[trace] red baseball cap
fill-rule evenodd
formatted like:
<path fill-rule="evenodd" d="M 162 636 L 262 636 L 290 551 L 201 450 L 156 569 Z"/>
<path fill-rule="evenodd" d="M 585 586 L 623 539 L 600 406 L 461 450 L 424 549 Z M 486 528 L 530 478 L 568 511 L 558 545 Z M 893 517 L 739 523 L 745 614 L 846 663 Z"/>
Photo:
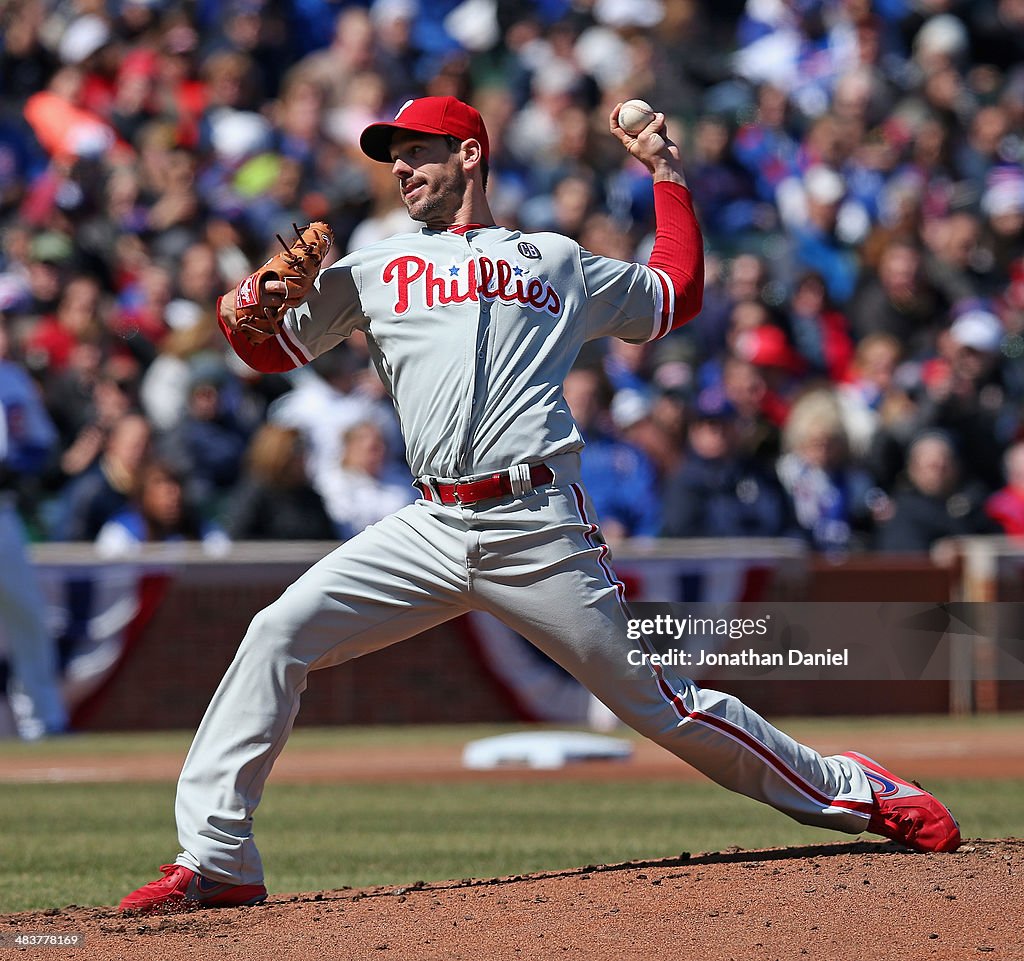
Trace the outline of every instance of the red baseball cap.
<path fill-rule="evenodd" d="M 487 132 L 481 115 L 475 108 L 451 96 L 434 96 L 407 101 L 397 113 L 393 122 L 380 122 L 369 125 L 361 134 L 360 147 L 365 154 L 374 160 L 390 163 L 392 159 L 389 152 L 391 139 L 396 131 L 409 131 L 438 135 L 452 135 L 460 140 L 475 139 L 480 142 L 485 160 L 489 158 L 489 144 Z"/>

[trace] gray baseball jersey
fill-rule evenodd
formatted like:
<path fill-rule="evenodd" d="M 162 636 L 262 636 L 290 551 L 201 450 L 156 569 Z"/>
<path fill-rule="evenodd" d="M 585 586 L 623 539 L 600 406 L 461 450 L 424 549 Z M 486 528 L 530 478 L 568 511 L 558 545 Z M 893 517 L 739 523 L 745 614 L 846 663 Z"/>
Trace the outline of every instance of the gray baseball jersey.
<path fill-rule="evenodd" d="M 230 331 L 228 337 L 242 357 L 261 370 L 286 370 L 310 361 L 358 329 L 366 332 L 377 368 L 394 397 L 414 474 L 437 482 L 511 469 L 520 482 L 512 494 L 469 503 L 422 498 L 359 533 L 313 566 L 254 619 L 199 728 L 179 780 L 176 810 L 181 852 L 176 862 L 210 879 L 257 885 L 264 873 L 250 827 L 266 778 L 290 731 L 309 672 L 375 651 L 474 609 L 495 614 L 590 688 L 619 718 L 719 782 L 802 820 L 856 834 L 868 825 L 872 793 L 862 768 L 843 756 L 825 758 L 774 728 L 734 697 L 697 686 L 666 668 L 631 663 L 623 594 L 579 473 L 581 438 L 561 395 L 561 382 L 585 341 L 610 334 L 639 343 L 662 335 L 699 305 L 699 235 L 684 189 L 666 184 L 655 200 L 675 199 L 698 246 L 689 275 L 652 254 L 652 267 L 593 257 L 567 238 L 552 234 L 526 235 L 500 227 L 473 227 L 400 236 L 369 246 L 322 271 L 308 301 L 287 313 L 280 334 L 255 348 Z M 537 486 L 522 484 L 524 464 L 547 466 L 551 481 Z"/>
<path fill-rule="evenodd" d="M 552 455 L 581 449 L 584 443 L 561 395 L 561 383 L 586 340 L 612 335 L 638 343 L 666 334 L 674 312 L 672 287 L 658 270 L 591 255 L 570 239 L 551 233 L 527 235 L 501 227 L 484 227 L 462 231 L 424 231 L 393 237 L 351 254 L 323 272 L 306 303 L 287 314 L 278 342 L 297 364 L 309 362 L 357 329 L 366 331 L 377 370 L 393 396 L 403 430 L 410 467 L 415 475 L 454 478 L 505 468 L 519 461 L 537 462 Z"/>

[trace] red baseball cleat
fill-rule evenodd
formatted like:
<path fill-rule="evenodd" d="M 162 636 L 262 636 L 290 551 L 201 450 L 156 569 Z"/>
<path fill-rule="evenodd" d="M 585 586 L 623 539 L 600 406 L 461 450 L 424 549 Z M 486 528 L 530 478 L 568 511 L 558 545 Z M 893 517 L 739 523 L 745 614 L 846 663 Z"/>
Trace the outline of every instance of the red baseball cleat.
<path fill-rule="evenodd" d="M 119 905 L 119 910 L 144 913 L 159 912 L 164 913 L 191 909 L 197 907 L 224 907 L 253 905 L 264 901 L 267 896 L 266 888 L 263 884 L 237 885 L 208 879 L 181 865 L 173 864 L 161 866 L 162 877 L 146 884 L 126 896 Z"/>
<path fill-rule="evenodd" d="M 919 786 L 898 777 L 868 757 L 855 752 L 845 752 L 843 756 L 851 758 L 864 770 L 871 784 L 876 809 L 871 817 L 867 830 L 885 837 L 918 851 L 927 852 L 951 852 L 957 849 L 961 840 L 958 824 L 948 809 L 933 796 Z"/>

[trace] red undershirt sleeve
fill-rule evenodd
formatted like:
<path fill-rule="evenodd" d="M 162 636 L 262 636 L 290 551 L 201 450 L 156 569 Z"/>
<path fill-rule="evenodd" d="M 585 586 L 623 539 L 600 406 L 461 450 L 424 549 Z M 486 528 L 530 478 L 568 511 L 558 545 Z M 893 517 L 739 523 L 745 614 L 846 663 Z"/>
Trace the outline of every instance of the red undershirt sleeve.
<path fill-rule="evenodd" d="M 704 263 L 703 240 L 693 209 L 689 190 L 684 186 L 667 181 L 661 181 L 653 184 L 656 224 L 655 241 L 647 265 L 657 273 L 663 285 L 668 322 L 663 332 L 683 325 L 698 314 L 702 304 L 704 280 Z"/>
<path fill-rule="evenodd" d="M 220 309 L 222 298 L 218 298 L 216 310 L 218 323 L 221 329 L 235 353 L 253 369 L 263 373 L 273 373 L 289 371 L 299 366 L 284 348 L 277 337 L 272 337 L 258 345 L 251 344 L 243 334 L 231 330 L 223 320 Z"/>

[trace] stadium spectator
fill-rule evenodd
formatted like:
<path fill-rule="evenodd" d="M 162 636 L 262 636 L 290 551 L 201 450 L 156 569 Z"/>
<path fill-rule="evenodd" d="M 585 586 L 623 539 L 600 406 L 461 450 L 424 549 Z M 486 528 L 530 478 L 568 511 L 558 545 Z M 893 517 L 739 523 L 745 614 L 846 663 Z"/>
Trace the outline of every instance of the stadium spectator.
<path fill-rule="evenodd" d="M 860 463 L 867 464 L 878 432 L 883 426 L 897 434 L 900 430 L 897 424 L 908 423 L 915 405 L 896 382 L 896 372 L 902 356 L 901 343 L 889 334 L 878 333 L 866 336 L 857 346 L 848 379 L 838 387 L 837 397 L 844 426 L 853 456 Z"/>
<path fill-rule="evenodd" d="M 338 532 L 325 507 L 322 499 L 310 483 L 306 470 L 306 452 L 299 430 L 274 424 L 264 424 L 253 437 L 247 450 L 243 477 L 229 498 L 225 511 L 225 531 L 232 540 L 330 540 L 338 537 Z"/>
<path fill-rule="evenodd" d="M 926 246 L 923 267 L 924 274 L 931 286 L 940 293 L 945 303 L 953 304 L 985 294 L 985 277 L 981 268 L 986 258 L 981 247 L 981 226 L 978 216 L 966 210 L 952 211 L 948 216 L 931 218 L 923 226 L 922 233 Z"/>
<path fill-rule="evenodd" d="M 137 554 L 143 545 L 199 542 L 207 552 L 216 555 L 226 550 L 230 543 L 221 530 L 203 519 L 198 509 L 187 497 L 184 479 L 174 466 L 156 458 L 149 458 L 140 466 L 132 495 L 127 504 L 104 523 L 96 538 L 96 550 L 105 557 L 122 557 Z"/>
<path fill-rule="evenodd" d="M 605 350 L 602 365 L 604 374 L 613 391 L 631 390 L 644 394 L 650 393 L 650 368 L 652 357 L 652 346 L 649 342 L 641 344 L 631 344 L 616 338 L 610 338 Z"/>
<path fill-rule="evenodd" d="M 768 279 L 767 267 L 763 259 L 753 254 L 746 253 L 724 262 L 713 256 L 706 261 L 705 294 L 701 314 L 684 328 L 682 333 L 695 341 L 702 358 L 715 358 L 726 349 L 733 311 L 739 303 L 761 302 Z"/>
<path fill-rule="evenodd" d="M 683 452 L 685 406 L 681 397 L 671 392 L 660 392 L 652 398 L 645 392 L 627 388 L 615 392 L 609 412 L 616 433 L 623 441 L 641 451 L 649 460 L 654 470 L 657 490 L 662 491 L 667 479 L 681 467 Z"/>
<path fill-rule="evenodd" d="M 983 107 L 970 119 L 964 140 L 954 151 L 955 163 L 960 179 L 983 183 L 993 168 L 1004 164 L 1004 142 L 1010 130 L 1010 118 L 1004 107 L 998 104 L 990 104 Z"/>
<path fill-rule="evenodd" d="M 582 456 L 581 473 L 602 524 L 604 535 L 612 541 L 634 536 L 656 536 L 660 525 L 659 495 L 654 468 L 643 451 L 617 438 L 610 410 L 613 394 L 612 387 L 603 372 L 594 368 L 578 367 L 569 372 L 563 386 L 566 402 L 586 444 Z"/>
<path fill-rule="evenodd" d="M 721 380 L 725 359 L 731 355 L 739 355 L 746 349 L 752 348 L 760 340 L 760 335 L 748 337 L 747 334 L 765 327 L 773 326 L 773 314 L 761 299 L 753 297 L 736 300 L 730 304 L 726 320 L 726 326 L 724 338 L 724 349 L 712 352 L 709 359 L 705 360 L 697 372 L 697 380 L 700 387 L 713 385 Z M 769 333 L 766 338 L 771 339 L 775 334 Z M 789 355 L 787 361 L 793 358 Z"/>
<path fill-rule="evenodd" d="M 1024 536 L 1024 442 L 1017 442 L 1008 448 L 1003 459 L 1004 474 L 1007 484 L 988 498 L 985 505 L 985 510 L 989 517 L 996 521 L 1006 534 L 1016 537 Z"/>
<path fill-rule="evenodd" d="M 354 344 L 347 344 L 320 356 L 302 372 L 293 389 L 279 398 L 269 409 L 270 422 L 298 429 L 302 434 L 308 453 L 308 469 L 313 485 L 326 502 L 330 499 L 329 491 L 344 489 L 339 479 L 346 431 L 357 423 L 370 420 L 381 427 L 391 451 L 389 470 L 400 469 L 397 430 L 390 404 L 365 388 L 361 381 L 366 361 L 358 352 Z"/>
<path fill-rule="evenodd" d="M 123 418 L 137 407 L 137 393 L 136 368 L 112 358 L 104 362 L 101 354 L 89 345 L 81 345 L 73 352 L 74 364 L 51 384 L 46 394 L 47 402 L 64 443 L 59 461 L 51 465 L 46 476 L 48 487 L 60 486 L 81 475 L 95 464 L 113 427 Z"/>
<path fill-rule="evenodd" d="M 927 552 L 936 542 L 948 537 L 998 532 L 999 527 L 984 511 L 984 488 L 975 483 L 964 485 L 961 481 L 961 462 L 950 439 L 940 431 L 930 431 L 918 437 L 910 446 L 905 481 L 894 497 L 892 518 L 880 527 L 878 545 L 881 550 L 891 552 Z"/>
<path fill-rule="evenodd" d="M 357 6 L 350 6 L 340 12 L 335 23 L 329 45 L 316 50 L 297 62 L 296 71 L 319 85 L 324 92 L 327 109 L 341 108 L 346 103 L 348 88 L 359 73 L 373 68 L 375 59 L 373 24 L 367 11 Z"/>
<path fill-rule="evenodd" d="M 162 458 L 172 464 L 187 480 L 187 495 L 198 505 L 204 516 L 216 516 L 221 506 L 221 500 L 239 479 L 242 459 L 248 440 L 248 432 L 232 403 L 237 389 L 235 379 L 219 356 L 206 354 L 196 358 L 190 366 L 189 393 L 185 412 L 178 424 L 157 438 L 156 446 Z"/>
<path fill-rule="evenodd" d="M 151 438 L 151 429 L 145 418 L 138 413 L 128 413 L 111 425 L 102 453 L 95 463 L 73 480 L 63 489 L 58 507 L 54 539 L 66 541 L 94 541 L 103 525 L 126 505 L 132 493 L 138 472 L 147 454 Z"/>
<path fill-rule="evenodd" d="M 190 245 L 182 252 L 175 278 L 175 286 L 177 297 L 175 304 L 192 305 L 201 312 L 214 312 L 220 291 L 226 284 L 221 274 L 216 252 L 210 244 L 204 241 L 199 241 Z"/>
<path fill-rule="evenodd" d="M 173 274 L 165 264 L 149 261 L 147 257 L 145 262 L 139 262 L 137 271 L 129 267 L 121 273 L 121 282 L 111 324 L 114 333 L 125 340 L 142 363 L 148 365 L 152 363 L 169 329 L 169 324 L 174 316 L 171 306 L 173 295 Z M 123 254 L 131 258 L 132 252 L 127 244 L 122 249 Z M 128 266 L 122 262 L 119 266 Z"/>
<path fill-rule="evenodd" d="M 340 535 L 347 539 L 411 502 L 415 496 L 411 480 L 391 466 L 385 433 L 378 424 L 372 421 L 361 421 L 348 428 L 342 438 L 342 456 L 339 470 L 331 474 L 329 484 L 323 492 L 325 506 Z"/>
<path fill-rule="evenodd" d="M 781 426 L 785 421 L 787 409 L 782 400 L 770 390 L 761 369 L 751 361 L 732 355 L 724 363 L 721 389 L 734 419 L 737 449 L 741 457 L 757 462 L 762 468 L 769 469 L 776 461 L 781 451 Z"/>
<path fill-rule="evenodd" d="M 841 235 L 839 220 L 840 207 L 847 191 L 846 183 L 838 172 L 819 162 L 806 170 L 802 176 L 803 196 L 802 210 L 794 210 L 789 219 L 789 225 L 793 240 L 793 262 L 796 270 L 814 270 L 825 279 L 829 295 L 836 303 L 845 304 L 853 295 L 859 271 L 859 261 L 855 248 Z M 794 199 L 793 207 L 800 203 Z"/>
<path fill-rule="evenodd" d="M 999 352 L 1005 333 L 1000 320 L 986 309 L 970 309 L 958 317 L 940 339 L 938 355 L 925 363 L 921 371 L 922 391 L 918 401 L 917 421 L 920 426 L 941 429 L 953 439 L 968 476 L 985 484 L 991 491 L 1001 484 L 1001 435 L 1012 436 L 1018 421 L 1014 412 L 1006 410 L 1004 389 Z"/>
<path fill-rule="evenodd" d="M 830 304 L 824 279 L 818 274 L 811 272 L 803 275 L 798 279 L 788 306 L 788 321 L 798 353 L 806 363 L 810 374 L 825 377 L 834 383 L 841 383 L 848 379 L 854 348 L 846 317 Z"/>
<path fill-rule="evenodd" d="M 987 247 L 998 277 L 1005 278 L 1012 264 L 1024 254 L 1024 169 L 1019 164 L 1002 166 L 991 171 L 985 182 L 985 191 L 981 199 L 981 210 L 985 218 L 984 225 Z"/>
<path fill-rule="evenodd" d="M 991 65 L 1001 71 L 1008 72 L 1024 62 L 1024 9 L 1018 0 L 995 0 L 989 3 L 971 5 L 969 9 L 973 52 L 982 63 Z"/>
<path fill-rule="evenodd" d="M 925 357 L 935 350 L 938 332 L 946 325 L 949 303 L 928 281 L 924 272 L 920 250 L 912 241 L 894 240 L 882 252 L 876 273 L 865 278 L 849 306 L 848 313 L 855 335 L 862 339 L 873 332 L 891 334 L 914 356 Z"/>
<path fill-rule="evenodd" d="M 193 376 L 192 365 L 216 356 L 222 349 L 222 337 L 212 314 L 196 315 L 187 325 L 171 330 L 163 340 L 155 357 L 146 370 L 139 387 L 141 404 L 149 421 L 158 432 L 169 432 L 178 426 L 186 415 Z"/>
<path fill-rule="evenodd" d="M 779 424 L 783 423 L 788 415 L 790 401 L 799 388 L 806 372 L 806 361 L 791 345 L 785 331 L 773 323 L 764 322 L 750 328 L 739 328 L 732 340 L 733 353 L 754 366 L 764 380 L 767 390 L 766 399 L 770 398 L 773 408 L 769 413 Z"/>
<path fill-rule="evenodd" d="M 832 392 L 820 390 L 806 393 L 794 404 L 783 434 L 784 452 L 777 466 L 779 479 L 793 501 L 797 522 L 808 534 L 814 549 L 833 555 L 846 553 L 858 543 L 864 544 L 876 517 L 884 516 L 888 499 L 875 485 L 869 474 L 852 463 L 839 406 Z"/>
<path fill-rule="evenodd" d="M 688 163 L 687 181 L 692 192 L 706 238 L 718 249 L 727 249 L 731 239 L 753 230 L 771 227 L 774 219 L 772 207 L 757 200 L 753 180 L 730 150 L 731 132 L 727 123 L 718 117 L 706 116 L 697 122 L 691 158 Z"/>
<path fill-rule="evenodd" d="M 802 537 L 794 516 L 791 501 L 772 471 L 763 469 L 738 452 L 735 412 L 720 390 L 708 387 L 698 398 L 689 425 L 686 458 L 680 471 L 670 481 L 665 491 L 662 537 Z"/>
<path fill-rule="evenodd" d="M 757 194 L 761 200 L 774 204 L 778 186 L 796 167 L 799 144 L 792 131 L 787 114 L 789 106 L 784 90 L 765 81 L 760 85 L 757 92 L 755 119 L 741 127 L 735 137 L 733 151 L 737 159 L 754 177 Z"/>
<path fill-rule="evenodd" d="M 79 344 L 98 341 L 104 332 L 104 326 L 100 314 L 101 287 L 95 278 L 85 275 L 74 277 L 64 286 L 54 315 L 43 316 L 26 339 L 25 349 L 27 362 L 36 370 L 45 370 L 48 376 L 61 373 L 68 367 L 72 353 Z"/>

